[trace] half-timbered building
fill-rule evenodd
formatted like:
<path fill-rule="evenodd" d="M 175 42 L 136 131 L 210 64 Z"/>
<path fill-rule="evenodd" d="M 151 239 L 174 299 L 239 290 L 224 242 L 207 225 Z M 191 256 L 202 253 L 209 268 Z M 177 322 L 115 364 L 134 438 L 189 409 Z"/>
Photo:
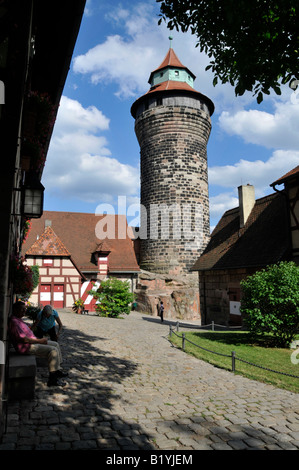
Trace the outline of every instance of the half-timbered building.
<path fill-rule="evenodd" d="M 121 215 L 99 215 L 84 213 L 45 211 L 40 219 L 32 220 L 32 225 L 27 239 L 23 246 L 23 252 L 29 265 L 38 265 L 40 278 L 38 287 L 34 291 L 30 299 L 35 304 L 43 305 L 49 304 L 56 308 L 70 308 L 80 297 L 84 302 L 85 309 L 93 311 L 95 307 L 95 301 L 89 291 L 97 288 L 102 280 L 113 276 L 129 282 L 132 292 L 135 287 L 139 270 L 134 249 L 134 243 L 130 235 L 130 230 L 127 224 L 126 217 Z"/>
<path fill-rule="evenodd" d="M 276 191 L 281 193 L 286 199 L 288 211 L 288 224 L 290 232 L 291 243 L 292 249 L 292 259 L 299 265 L 299 166 L 298 166 L 292 170 L 271 184 L 271 185 Z"/>

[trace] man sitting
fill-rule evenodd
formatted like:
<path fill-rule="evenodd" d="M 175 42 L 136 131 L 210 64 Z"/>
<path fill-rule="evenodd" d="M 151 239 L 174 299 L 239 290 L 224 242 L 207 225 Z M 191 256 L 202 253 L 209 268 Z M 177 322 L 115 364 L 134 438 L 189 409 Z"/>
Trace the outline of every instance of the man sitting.
<path fill-rule="evenodd" d="M 59 378 L 69 375 L 61 371 L 61 367 L 62 357 L 60 347 L 57 342 L 47 340 L 46 338 L 36 338 L 31 329 L 22 319 L 26 312 L 26 306 L 24 302 L 18 301 L 13 306 L 12 316 L 10 317 L 9 324 L 9 331 L 10 339 L 16 351 L 22 354 L 30 354 L 47 359 L 49 372 L 48 386 L 59 385 L 64 385 L 64 383 L 59 382 Z"/>
<path fill-rule="evenodd" d="M 37 318 L 32 326 L 32 330 L 34 330 L 37 338 L 43 338 L 45 335 L 49 335 L 51 340 L 56 342 L 58 341 L 58 337 L 62 329 L 62 323 L 56 310 L 52 309 L 51 305 L 47 305 L 37 314 Z M 56 331 L 55 322 L 57 322 L 59 327 L 58 334 Z"/>

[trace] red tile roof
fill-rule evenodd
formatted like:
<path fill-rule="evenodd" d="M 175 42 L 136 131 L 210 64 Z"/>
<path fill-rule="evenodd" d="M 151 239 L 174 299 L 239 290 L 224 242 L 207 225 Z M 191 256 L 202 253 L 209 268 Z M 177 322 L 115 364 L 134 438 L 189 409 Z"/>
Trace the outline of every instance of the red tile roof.
<path fill-rule="evenodd" d="M 133 104 L 131 108 L 131 113 L 134 118 L 136 117 L 136 111 L 138 106 L 141 101 L 145 99 L 148 95 L 152 94 L 157 93 L 157 95 L 164 92 L 169 93 L 173 91 L 180 93 L 186 93 L 198 96 L 201 99 L 205 102 L 208 107 L 211 116 L 214 112 L 215 107 L 213 103 L 208 97 L 197 91 L 185 82 L 175 81 L 166 81 L 161 83 L 150 88 L 148 92 L 136 100 Z"/>
<path fill-rule="evenodd" d="M 185 82 L 176 81 L 172 81 L 168 80 L 154 86 L 150 88 L 150 89 L 147 93 L 147 94 L 158 91 L 170 90 L 168 91 L 175 90 L 183 90 L 190 91 L 197 94 L 201 94 L 198 92 L 188 84 Z"/>
<path fill-rule="evenodd" d="M 93 259 L 93 255 L 98 249 L 100 244 L 104 244 L 105 252 L 108 246 L 110 252 L 109 257 L 109 272 L 135 272 L 139 271 L 139 267 L 137 263 L 132 241 L 126 233 L 127 227 L 126 217 L 119 215 L 98 215 L 86 213 L 65 212 L 51 211 L 44 211 L 43 216 L 39 219 L 33 219 L 31 228 L 26 242 L 23 246 L 24 254 L 31 254 L 30 252 L 38 237 L 43 234 L 46 220 L 51 221 L 51 226 L 56 235 L 60 239 L 81 272 L 97 272 L 97 266 Z M 101 231 L 107 231 L 110 226 L 111 229 L 108 237 L 97 238 Z M 117 238 L 119 231 L 124 232 L 120 234 L 125 238 Z"/>
<path fill-rule="evenodd" d="M 70 256 L 69 252 L 50 226 L 48 226 L 37 240 L 33 244 L 26 253 L 27 255 L 44 256 Z"/>
<path fill-rule="evenodd" d="M 158 68 L 154 70 L 151 74 L 149 79 L 149 83 L 151 83 L 152 78 L 153 74 L 160 70 L 161 70 L 168 67 L 177 68 L 182 68 L 187 70 L 189 74 L 191 74 L 194 79 L 196 78 L 194 74 L 185 66 L 183 65 L 172 48 L 170 48 L 167 53 L 164 59 Z"/>
<path fill-rule="evenodd" d="M 290 246 L 287 217 L 288 215 L 285 198 L 281 194 L 276 193 L 257 200 L 244 228 L 240 228 L 239 207 L 228 211 L 223 216 L 212 233 L 210 241 L 207 247 L 197 261 L 192 270 L 197 271 L 251 267 L 261 267 L 275 263 L 288 257 Z"/>
<path fill-rule="evenodd" d="M 277 185 L 284 183 L 287 180 L 293 177 L 298 176 L 299 176 L 299 165 L 292 170 L 287 173 L 283 176 L 281 177 L 270 185 L 270 186 L 275 187 L 273 186 Z"/>
<path fill-rule="evenodd" d="M 144 95 L 143 95 L 134 102 L 131 108 L 131 113 L 134 118 L 136 117 L 136 111 L 138 106 L 140 102 L 146 98 L 149 94 L 153 93 L 170 92 L 175 91 L 183 93 L 188 92 L 188 94 L 192 94 L 197 96 L 201 98 L 207 105 L 211 116 L 214 112 L 215 108 L 213 102 L 207 97 L 201 93 L 197 91 L 185 82 L 175 81 L 166 81 L 151 87 L 149 91 Z M 151 85 L 153 74 L 162 69 L 167 67 L 182 68 L 188 71 L 189 75 L 190 73 L 195 80 L 196 76 L 186 67 L 181 63 L 177 56 L 172 48 L 170 48 L 163 61 L 158 68 L 153 71 L 150 76 L 149 81 Z"/>

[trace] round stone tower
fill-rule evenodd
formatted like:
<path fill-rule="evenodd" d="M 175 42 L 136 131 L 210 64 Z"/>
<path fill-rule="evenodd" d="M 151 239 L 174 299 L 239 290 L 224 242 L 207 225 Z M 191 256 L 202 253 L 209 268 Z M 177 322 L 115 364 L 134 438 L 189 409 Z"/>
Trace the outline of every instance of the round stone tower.
<path fill-rule="evenodd" d="M 151 73 L 149 80 L 150 90 L 133 103 L 131 113 L 135 120 L 135 131 L 140 146 L 141 160 L 141 187 L 140 268 L 148 271 L 164 274 L 178 275 L 188 273 L 209 240 L 210 232 L 207 159 L 207 144 L 211 129 L 210 117 L 215 109 L 211 100 L 193 88 L 195 77 L 193 73 L 180 62 L 171 46 L 161 65 Z"/>

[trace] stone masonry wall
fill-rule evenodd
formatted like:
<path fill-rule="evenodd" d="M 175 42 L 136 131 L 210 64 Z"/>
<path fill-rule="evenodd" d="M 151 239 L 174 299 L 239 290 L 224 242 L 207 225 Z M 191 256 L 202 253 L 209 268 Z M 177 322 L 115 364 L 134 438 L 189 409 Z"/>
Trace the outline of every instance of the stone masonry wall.
<path fill-rule="evenodd" d="M 165 319 L 201 320 L 200 309 L 200 304 L 198 282 L 198 277 L 197 273 L 185 276 L 174 276 L 159 274 L 154 274 L 143 270 L 138 277 L 137 287 L 135 290 L 135 297 L 137 304 L 137 310 L 154 316 L 158 315 L 157 307 L 162 300 L 165 308 L 164 315 Z"/>
<path fill-rule="evenodd" d="M 211 124 L 209 114 L 198 107 L 197 101 L 194 97 L 194 107 L 180 106 L 159 106 L 146 110 L 137 117 L 135 124 L 135 131 L 139 142 L 141 155 L 141 204 L 146 210 L 146 219 L 141 215 L 141 254 L 140 265 L 142 269 L 157 273 L 169 273 L 175 275 L 188 272 L 208 242 L 210 234 L 208 182 L 207 167 L 207 144 L 211 129 Z"/>

